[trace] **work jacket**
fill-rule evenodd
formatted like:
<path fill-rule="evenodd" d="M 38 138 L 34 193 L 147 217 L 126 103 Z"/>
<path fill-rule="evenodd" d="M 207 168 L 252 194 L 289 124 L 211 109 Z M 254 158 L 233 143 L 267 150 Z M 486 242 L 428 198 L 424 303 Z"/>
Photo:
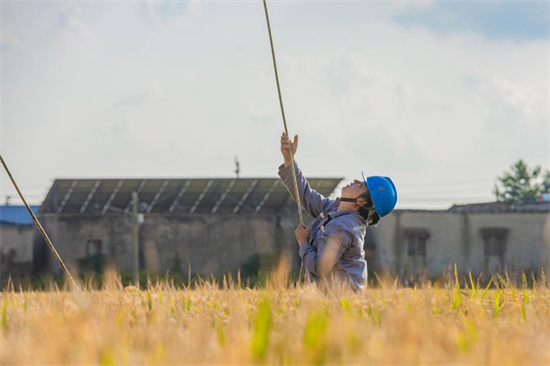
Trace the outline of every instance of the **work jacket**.
<path fill-rule="evenodd" d="M 356 211 L 337 211 L 340 201 L 327 198 L 312 189 L 295 162 L 294 164 L 298 189 L 302 206 L 314 219 L 311 225 L 311 234 L 309 242 L 302 243 L 299 254 L 305 267 L 309 279 L 318 283 L 335 279 L 349 283 L 355 290 L 364 289 L 367 284 L 367 264 L 364 258 L 364 240 L 367 224 L 365 219 Z M 285 168 L 283 164 L 279 168 L 279 175 L 291 195 L 296 199 L 291 165 Z"/>

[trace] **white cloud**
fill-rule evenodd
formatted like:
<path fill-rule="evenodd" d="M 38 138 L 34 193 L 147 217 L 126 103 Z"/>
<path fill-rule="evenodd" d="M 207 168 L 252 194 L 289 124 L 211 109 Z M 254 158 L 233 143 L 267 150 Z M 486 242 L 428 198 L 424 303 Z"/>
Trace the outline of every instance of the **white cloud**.
<path fill-rule="evenodd" d="M 55 38 L 60 38 L 73 44 L 80 42 L 85 42 L 89 40 L 93 37 L 93 32 L 90 26 L 82 19 L 80 6 L 76 3 L 66 3 L 59 6 L 52 15 L 50 28 L 47 33 L 50 33 L 51 36 Z"/>
<path fill-rule="evenodd" d="M 2 153 L 15 164 L 23 182 L 38 182 L 42 193 L 54 177 L 95 176 L 233 176 L 235 154 L 240 158 L 242 176 L 274 176 L 281 160 L 278 143 L 283 128 L 263 11 L 260 3 L 187 3 L 181 10 L 155 3 L 98 3 L 48 7 L 46 12 L 15 7 L 5 25 L 27 54 L 17 50 L 5 56 L 3 74 Z M 521 157 L 531 164 L 544 164 L 547 147 L 548 95 L 547 42 L 495 42 L 472 33 L 439 34 L 423 29 L 404 30 L 392 21 L 392 15 L 403 6 L 420 6 L 415 2 L 409 4 L 303 3 L 277 3 L 270 7 L 283 98 L 290 134 L 301 134 L 298 162 L 308 175 L 358 177 L 361 171 L 392 176 L 402 191 L 400 207 L 416 207 L 433 203 L 415 200 L 408 187 L 424 183 L 477 180 L 487 180 L 487 184 L 465 192 L 468 197 L 491 199 L 492 179 Z M 435 201 L 441 208 L 449 205 L 458 194 L 449 189 L 445 200 Z M 34 152 L 39 153 L 45 164 L 34 165 Z M 22 146 L 22 135 L 32 150 Z M 50 37 L 47 46 L 38 41 Z"/>

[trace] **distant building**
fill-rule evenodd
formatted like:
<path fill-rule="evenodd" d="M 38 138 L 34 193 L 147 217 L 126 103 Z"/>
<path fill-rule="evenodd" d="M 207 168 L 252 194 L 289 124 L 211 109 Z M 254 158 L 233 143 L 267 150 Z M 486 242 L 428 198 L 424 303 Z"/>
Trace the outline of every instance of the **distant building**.
<path fill-rule="evenodd" d="M 32 273 L 34 225 L 30 214 L 25 206 L 13 205 L 0 205 L 0 279 L 29 277 Z M 35 214 L 38 210 L 39 206 L 31 206 L 31 209 Z"/>
<path fill-rule="evenodd" d="M 214 179 L 56 179 L 40 209 L 41 221 L 66 265 L 83 272 L 99 269 L 104 264 L 109 264 L 121 272 L 132 272 L 134 268 L 134 224 L 132 192 L 136 192 L 139 198 L 138 209 L 143 218 L 138 230 L 139 268 L 151 271 L 188 273 L 206 275 L 249 270 L 276 259 L 282 251 L 292 254 L 294 268 L 300 268 L 294 234 L 298 219 L 296 205 L 279 178 L 252 178 Z M 342 178 L 309 178 L 310 185 L 325 196 L 330 195 Z M 39 269 L 46 272 L 60 272 L 59 265 L 42 242 Z"/>
<path fill-rule="evenodd" d="M 413 276 L 435 277 L 452 270 L 455 263 L 460 273 L 467 274 L 470 270 L 474 277 L 480 273 L 489 274 L 496 272 L 501 273 L 506 269 L 510 275 L 517 276 L 522 270 L 540 272 L 541 267 L 548 269 L 550 262 L 550 201 L 539 201 L 512 206 L 499 202 L 465 205 L 456 205 L 447 210 L 397 210 L 382 220 L 376 234 L 376 266 L 394 275 L 398 275 L 403 279 Z"/>
<path fill-rule="evenodd" d="M 144 217 L 138 227 L 138 259 L 140 269 L 149 271 L 190 273 L 204 275 L 256 270 L 274 260 L 282 253 L 290 253 L 294 270 L 301 268 L 294 233 L 298 220 L 296 205 L 278 178 L 251 178 L 211 179 L 59 179 L 54 182 L 39 210 L 40 219 L 64 262 L 81 273 L 100 270 L 107 263 L 121 272 L 131 273 L 134 268 L 134 222 L 132 192 L 137 192 L 139 199 L 137 211 Z M 378 227 L 368 228 L 364 248 L 369 268 L 385 271 L 407 282 L 409 278 L 438 277 L 445 273 L 451 273 L 455 263 L 461 275 L 470 272 L 475 276 L 507 270 L 511 276 L 550 267 L 550 201 L 540 200 L 512 206 L 499 202 L 456 205 L 447 210 L 396 210 L 383 219 Z M 34 272 L 60 273 L 59 265 L 36 230 L 33 251 L 30 225 L 30 220 L 2 225 L 2 255 L 13 263 L 33 263 Z M 330 196 L 342 178 L 310 178 L 311 186 L 325 196 Z M 306 224 L 312 220 L 305 214 Z"/>

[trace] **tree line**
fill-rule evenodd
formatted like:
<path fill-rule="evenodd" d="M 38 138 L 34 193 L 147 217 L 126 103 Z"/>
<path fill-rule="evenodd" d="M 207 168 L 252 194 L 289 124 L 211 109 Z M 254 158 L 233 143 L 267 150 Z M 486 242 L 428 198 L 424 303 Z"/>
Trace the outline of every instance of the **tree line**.
<path fill-rule="evenodd" d="M 497 201 L 508 203 L 513 205 L 521 202 L 538 200 L 544 193 L 550 193 L 550 170 L 543 171 L 541 166 L 529 167 L 525 161 L 520 159 L 507 171 L 503 172 L 502 175 L 498 176 L 495 185 L 494 191 Z"/>

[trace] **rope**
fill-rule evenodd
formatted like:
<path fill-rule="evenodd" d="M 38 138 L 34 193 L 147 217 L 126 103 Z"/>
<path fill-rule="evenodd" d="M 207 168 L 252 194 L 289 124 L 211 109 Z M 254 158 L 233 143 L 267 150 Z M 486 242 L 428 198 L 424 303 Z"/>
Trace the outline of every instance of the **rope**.
<path fill-rule="evenodd" d="M 76 283 L 65 265 L 57 252 L 47 234 L 27 203 L 17 185 L 2 156 L 0 154 L 0 160 L 19 195 L 24 204 L 31 216 L 34 222 L 43 236 L 54 255 L 67 276 L 71 280 L 73 284 L 76 289 L 80 290 L 80 287 Z"/>
<path fill-rule="evenodd" d="M 266 0 L 263 0 L 268 30 L 271 48 L 273 64 L 277 87 L 280 106 L 284 125 L 285 132 L 289 137 L 286 121 L 283 104 L 282 97 L 279 80 L 277 68 L 274 48 L 271 29 L 270 24 Z M 291 168 L 295 191 L 296 201 L 297 202 L 300 224 L 304 224 L 303 220 L 301 203 L 300 198 L 297 182 L 296 174 L 294 164 L 294 158 L 292 152 L 292 143 L 289 147 L 289 149 L 291 160 Z"/>

